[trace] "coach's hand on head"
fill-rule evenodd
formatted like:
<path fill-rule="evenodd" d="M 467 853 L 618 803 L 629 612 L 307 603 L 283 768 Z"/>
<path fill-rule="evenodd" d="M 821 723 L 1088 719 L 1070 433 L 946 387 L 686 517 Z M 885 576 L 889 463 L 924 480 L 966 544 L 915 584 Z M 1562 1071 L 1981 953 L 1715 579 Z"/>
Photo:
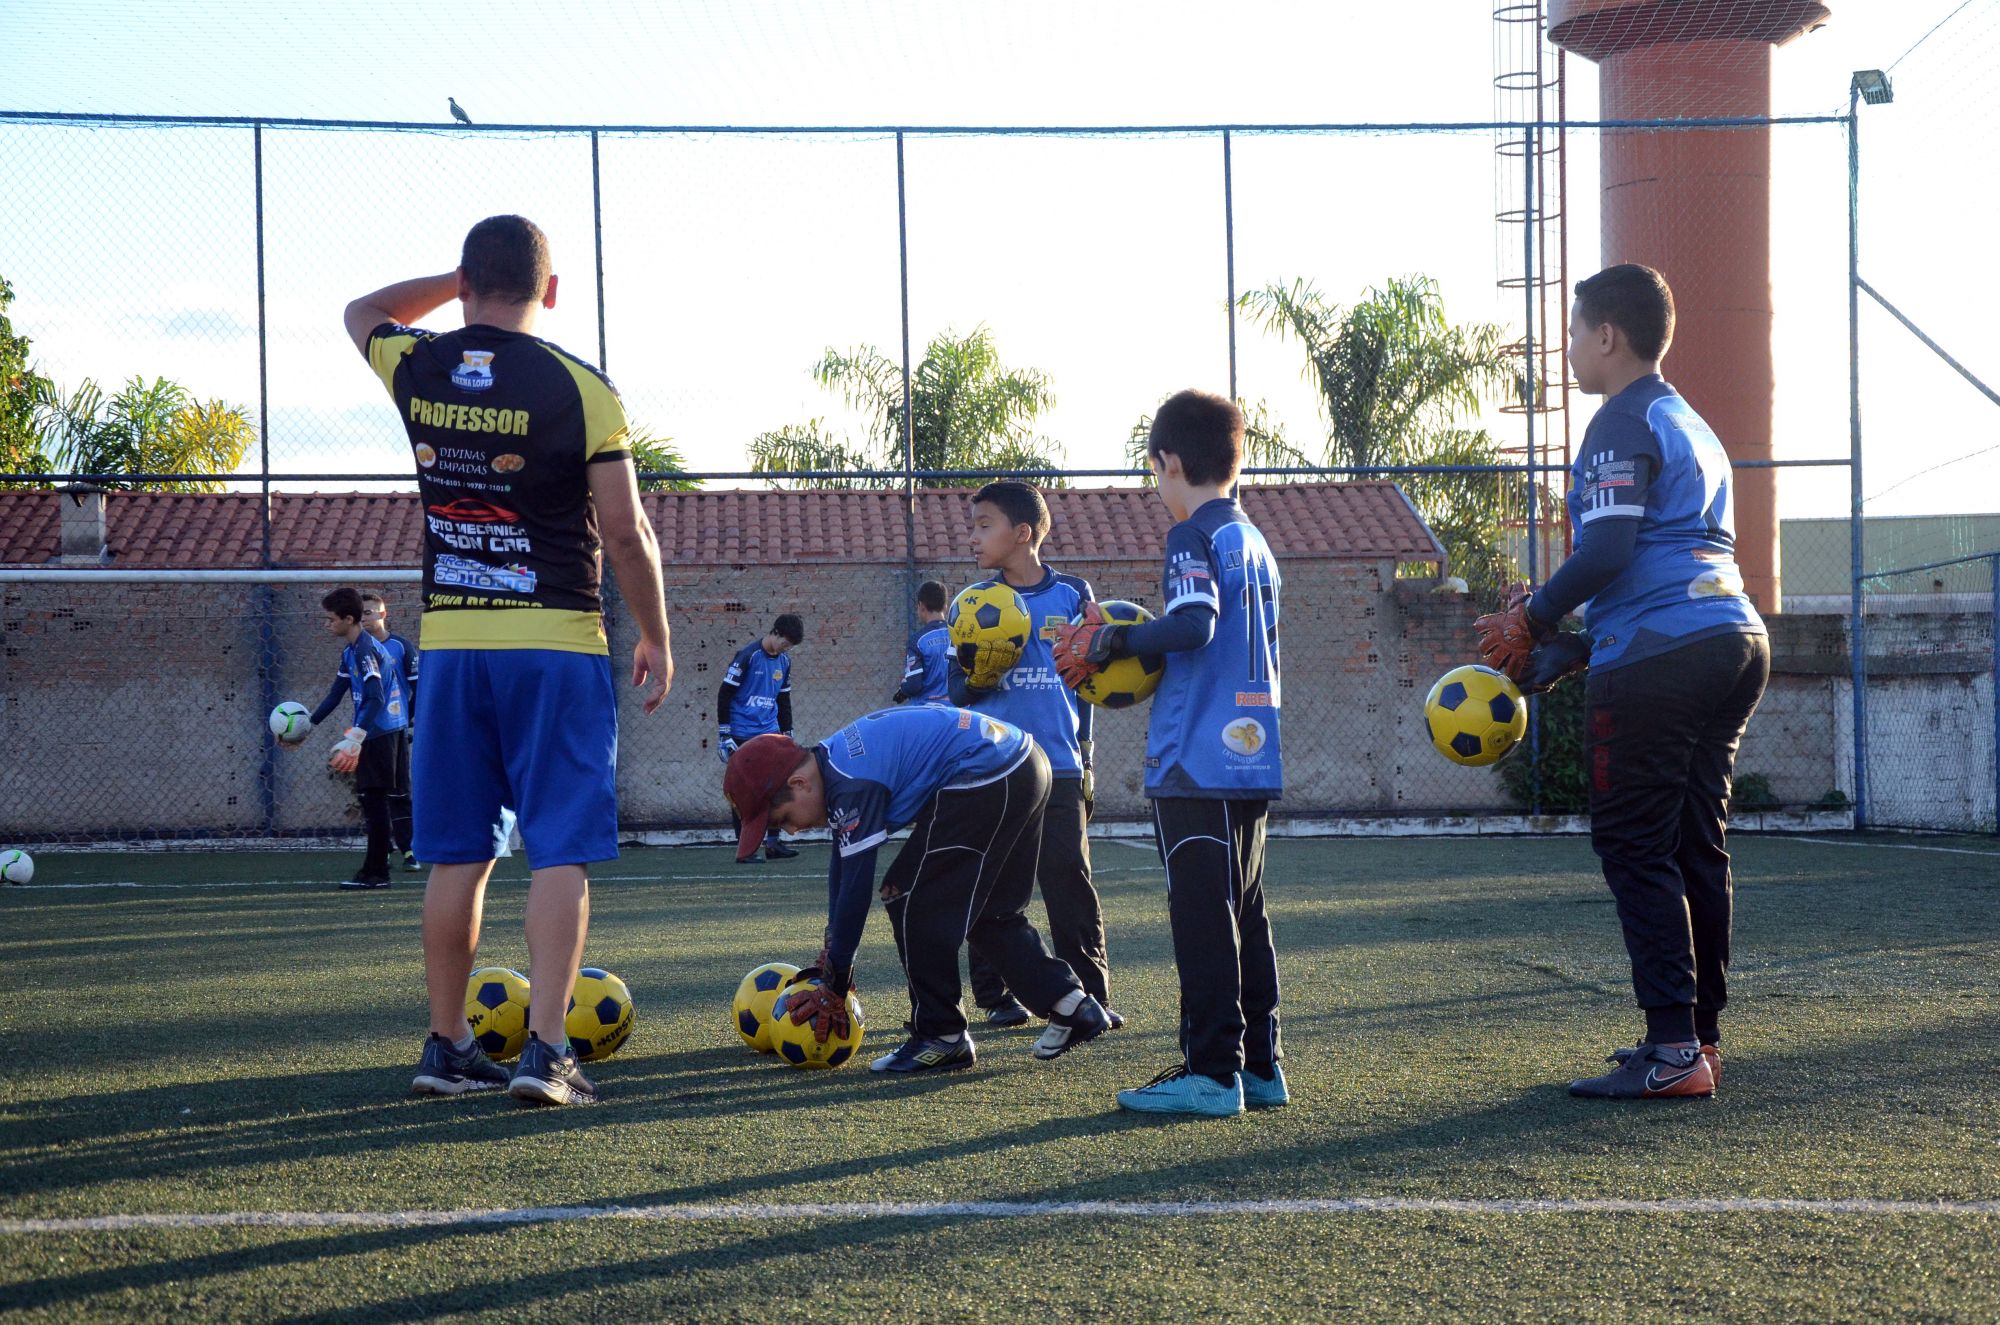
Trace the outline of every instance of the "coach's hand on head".
<path fill-rule="evenodd" d="M 591 498 L 596 511 L 606 555 L 616 575 L 620 591 L 639 628 L 641 637 L 633 650 L 632 686 L 648 688 L 643 708 L 649 714 L 657 710 L 670 690 L 674 669 L 664 602 L 659 550 L 654 532 L 640 502 L 634 463 L 629 454 L 616 460 L 598 459 L 586 466 Z"/>

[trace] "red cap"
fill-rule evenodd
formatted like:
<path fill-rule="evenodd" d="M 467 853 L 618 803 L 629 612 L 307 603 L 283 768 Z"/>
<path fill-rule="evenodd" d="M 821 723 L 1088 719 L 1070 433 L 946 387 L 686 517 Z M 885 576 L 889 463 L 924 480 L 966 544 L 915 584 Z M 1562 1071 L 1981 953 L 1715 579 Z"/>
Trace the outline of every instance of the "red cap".
<path fill-rule="evenodd" d="M 771 796 L 810 755 L 806 747 L 781 734 L 766 733 L 743 743 L 729 759 L 724 776 L 724 794 L 741 822 L 737 858 L 740 863 L 755 856 L 767 833 Z"/>

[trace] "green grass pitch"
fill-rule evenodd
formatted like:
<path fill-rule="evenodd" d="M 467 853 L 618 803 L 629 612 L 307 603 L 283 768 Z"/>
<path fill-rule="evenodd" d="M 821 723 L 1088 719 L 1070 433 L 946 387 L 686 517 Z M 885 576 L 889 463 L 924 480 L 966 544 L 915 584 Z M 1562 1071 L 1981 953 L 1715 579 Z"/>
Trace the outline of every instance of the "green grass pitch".
<path fill-rule="evenodd" d="M 1161 875 L 1150 850 L 1097 842 L 1121 1030 L 1050 1065 L 1030 1060 L 1033 1030 L 978 1035 L 978 1068 L 935 1082 L 791 1071 L 744 1049 L 729 1026 L 729 996 L 743 972 L 766 959 L 809 960 L 823 923 L 825 848 L 782 866 L 737 870 L 720 849 L 636 850 L 598 871 L 587 961 L 624 975 L 639 1007 L 633 1040 L 596 1072 L 606 1101 L 595 1109 L 533 1111 L 493 1096 L 454 1101 L 405 1097 L 424 1027 L 416 877 L 381 895 L 335 893 L 350 857 L 300 854 L 43 855 L 34 887 L 0 892 L 0 1318 L 374 1321 L 536 1312 L 563 1319 L 1202 1320 L 1992 1320 L 2000 1317 L 2000 1214 L 1796 1209 L 1506 1211 L 1498 1201 L 1632 1199 L 1995 1202 L 2000 1191 L 2000 846 L 1987 838 L 1818 842 L 1738 837 L 1736 952 L 1723 1093 L 1714 1101 L 1621 1106 L 1570 1100 L 1562 1086 L 1640 1031 L 1613 909 L 1586 843 L 1576 840 L 1273 841 L 1267 882 L 1280 952 L 1291 1109 L 1226 1121 L 1161 1122 L 1118 1113 L 1111 1096 L 1174 1061 L 1176 1000 Z M 1060 1212 L 787 1216 L 712 1208 L 832 1203 L 1288 1201 L 1360 1197 L 1466 1200 L 1464 1210 L 1118 1215 Z M 21 1220 L 145 1214 L 644 1207 L 655 1216 L 512 1224 L 169 1226 L 24 1231 Z M 879 908 L 858 963 L 871 1055 L 894 1045 L 907 1005 Z M 525 967 L 522 865 L 507 861 L 489 896 L 482 961 Z"/>

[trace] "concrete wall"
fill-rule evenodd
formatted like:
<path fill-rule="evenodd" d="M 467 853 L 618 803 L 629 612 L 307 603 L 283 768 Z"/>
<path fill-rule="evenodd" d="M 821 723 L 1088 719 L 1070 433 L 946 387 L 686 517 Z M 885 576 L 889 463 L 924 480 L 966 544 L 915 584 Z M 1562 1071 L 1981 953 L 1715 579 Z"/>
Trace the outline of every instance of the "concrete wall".
<path fill-rule="evenodd" d="M 339 647 L 321 628 L 320 585 L 7 585 L 0 595 L 0 840 L 69 840 L 130 835 L 352 832 L 359 823 L 347 781 L 325 770 L 326 731 L 299 753 L 275 752 L 264 717 L 279 698 L 315 705 L 330 681 Z M 1409 815 L 1516 811 L 1491 770 L 1464 770 L 1437 757 L 1425 740 L 1419 703 L 1437 674 L 1470 658 L 1472 606 L 1423 582 L 1393 582 L 1388 565 L 1295 559 L 1284 564 L 1283 647 L 1287 814 Z M 850 718 L 887 704 L 899 680 L 909 584 L 900 565 L 674 567 L 666 568 L 677 677 L 666 706 L 647 717 L 623 684 L 634 634 L 613 600 L 613 664 L 624 694 L 619 781 L 622 819 L 633 830 L 726 823 L 713 745 L 715 690 L 733 652 L 786 610 L 805 617 L 809 637 L 796 652 L 796 724 L 801 739 L 816 740 Z M 1992 816 L 1991 622 L 1989 617 L 1924 615 L 1870 620 L 1872 783 L 1880 823 Z M 1774 682 L 1744 741 L 1738 771 L 1765 775 L 1782 801 L 1801 804 L 1853 787 L 1845 625 L 1840 617 L 1784 616 L 1773 619 Z M 1145 712 L 1099 713 L 1097 756 L 1101 815 L 1138 818 Z M 1159 606 L 1152 562 L 1068 563 L 1105 597 Z M 415 586 L 390 587 L 393 623 L 415 635 Z M 970 578 L 963 565 L 919 568 L 954 587 Z"/>

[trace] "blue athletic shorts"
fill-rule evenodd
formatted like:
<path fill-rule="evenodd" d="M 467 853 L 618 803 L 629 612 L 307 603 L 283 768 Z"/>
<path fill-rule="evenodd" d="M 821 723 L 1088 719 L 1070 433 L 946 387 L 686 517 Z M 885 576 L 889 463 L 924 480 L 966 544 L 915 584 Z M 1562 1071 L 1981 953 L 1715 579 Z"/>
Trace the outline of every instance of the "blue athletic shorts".
<path fill-rule="evenodd" d="M 438 649 L 424 652 L 423 713 L 413 742 L 414 855 L 427 864 L 477 863 L 495 858 L 503 806 L 514 809 L 531 869 L 615 859 L 618 855 L 615 777 L 617 730 L 615 689 L 608 657 L 555 650 Z"/>

